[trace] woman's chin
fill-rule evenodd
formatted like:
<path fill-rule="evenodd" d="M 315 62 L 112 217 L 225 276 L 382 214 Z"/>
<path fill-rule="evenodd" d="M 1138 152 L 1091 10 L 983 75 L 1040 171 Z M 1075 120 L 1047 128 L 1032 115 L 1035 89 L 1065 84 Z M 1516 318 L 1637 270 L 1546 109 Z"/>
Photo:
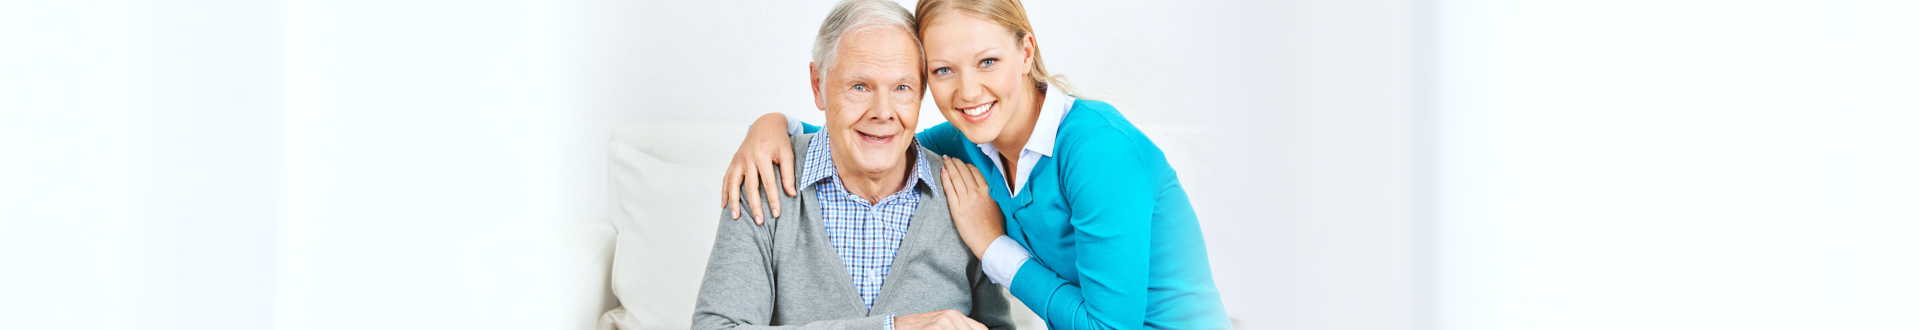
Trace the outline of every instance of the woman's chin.
<path fill-rule="evenodd" d="M 993 137 L 997 135 L 998 131 L 988 132 L 990 130 L 983 127 L 977 127 L 981 124 L 968 124 L 964 125 L 958 124 L 955 125 L 970 142 L 976 144 L 983 144 L 992 141 Z"/>

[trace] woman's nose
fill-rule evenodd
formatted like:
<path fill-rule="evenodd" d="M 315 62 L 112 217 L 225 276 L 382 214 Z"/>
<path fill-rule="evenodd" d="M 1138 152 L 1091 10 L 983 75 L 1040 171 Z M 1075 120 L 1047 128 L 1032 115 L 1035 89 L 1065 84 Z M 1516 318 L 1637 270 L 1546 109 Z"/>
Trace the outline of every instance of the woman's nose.
<path fill-rule="evenodd" d="M 971 73 L 965 71 L 956 73 L 956 84 L 957 88 L 954 94 L 954 99 L 964 103 L 960 104 L 955 104 L 956 107 L 961 106 L 971 106 L 974 104 L 968 104 L 963 102 L 970 102 L 978 98 L 982 90 L 981 86 L 971 83 L 976 77 Z"/>

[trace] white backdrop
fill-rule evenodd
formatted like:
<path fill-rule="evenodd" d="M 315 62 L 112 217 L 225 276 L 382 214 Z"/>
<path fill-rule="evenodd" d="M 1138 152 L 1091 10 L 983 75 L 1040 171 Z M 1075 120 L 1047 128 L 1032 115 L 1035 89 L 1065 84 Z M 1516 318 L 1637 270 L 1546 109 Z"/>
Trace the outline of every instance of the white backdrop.
<path fill-rule="evenodd" d="M 1201 136 L 1207 162 L 1182 165 L 1191 194 L 1222 213 L 1202 214 L 1218 282 L 1230 311 L 1251 329 L 1917 328 L 1920 218 L 1920 129 L 1920 7 L 1899 1 L 1791 1 L 1206 0 L 1200 1 L 1034 1 L 1029 6 L 1050 66 L 1154 129 Z M 830 1 L 81 0 L 0 2 L 0 329 L 579 328 L 592 316 L 564 312 L 600 302 L 558 298 L 597 276 L 563 271 L 594 260 L 553 259 L 578 238 L 562 234 L 605 217 L 605 142 L 616 124 L 645 120 L 732 119 L 781 110 L 817 120 L 804 86 L 807 43 Z"/>
<path fill-rule="evenodd" d="M 0 329 L 112 328 L 117 329 L 186 328 L 266 328 L 273 316 L 279 163 L 281 83 L 276 4 L 257 1 L 195 1 L 173 5 L 137 1 L 0 1 Z"/>
<path fill-rule="evenodd" d="M 1434 327 L 1447 329 L 1920 329 L 1920 215 L 1920 80 L 1920 5 L 1910 1 L 1536 1 L 1448 0 L 1437 14 L 1437 190 Z"/>
<path fill-rule="evenodd" d="M 564 273 L 568 266 L 592 260 L 553 260 L 571 239 L 563 231 L 605 217 L 605 145 L 612 126 L 640 120 L 745 119 L 766 111 L 790 111 L 817 120 L 804 84 L 807 43 L 830 2 L 532 1 L 199 1 L 165 3 L 141 1 L 0 2 L 0 144 L 7 154 L 0 164 L 0 263 L 0 328 L 484 328 L 519 329 L 584 324 L 591 315 L 572 315 L 557 296 L 593 275 Z M 1225 212 L 1202 215 L 1217 278 L 1230 311 L 1254 329 L 1408 329 L 1416 322 L 1415 202 L 1416 1 L 1037 1 L 1030 6 L 1050 67 L 1154 129 L 1207 136 L 1210 163 L 1182 165 L 1181 172 L 1226 179 L 1188 181 L 1194 200 Z"/>

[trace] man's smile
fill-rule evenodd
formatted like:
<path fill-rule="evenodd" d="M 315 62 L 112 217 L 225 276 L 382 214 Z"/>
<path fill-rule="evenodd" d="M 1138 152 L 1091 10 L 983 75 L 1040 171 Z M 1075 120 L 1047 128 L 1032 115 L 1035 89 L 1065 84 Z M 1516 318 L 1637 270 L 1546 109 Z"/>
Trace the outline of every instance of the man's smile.
<path fill-rule="evenodd" d="M 862 130 L 854 129 L 854 131 L 860 135 L 866 142 L 877 144 L 887 144 L 893 141 L 894 138 L 897 137 L 898 133 L 890 134 L 871 134 Z"/>

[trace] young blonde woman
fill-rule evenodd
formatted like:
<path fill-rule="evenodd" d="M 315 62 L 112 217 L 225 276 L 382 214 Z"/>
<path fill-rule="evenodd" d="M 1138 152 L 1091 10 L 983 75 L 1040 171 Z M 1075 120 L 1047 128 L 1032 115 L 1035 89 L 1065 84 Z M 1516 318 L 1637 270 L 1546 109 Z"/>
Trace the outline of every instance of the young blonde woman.
<path fill-rule="evenodd" d="M 1231 327 L 1213 282 L 1202 233 L 1187 196 L 1160 149 L 1108 103 L 1075 98 L 1062 78 L 1047 73 L 1031 25 L 1019 0 L 921 0 L 916 7 L 916 27 L 923 44 L 928 89 L 948 122 L 915 134 L 921 145 L 945 157 L 943 179 L 956 228 L 991 280 L 1002 285 L 1046 321 L 1050 329 L 1223 329 Z M 787 135 L 818 130 L 775 113 L 757 120 L 729 169 L 723 187 L 744 187 L 747 191 L 784 189 L 789 196 L 796 193 L 791 179 L 773 183 L 774 171 L 785 171 L 781 177 L 794 178 L 790 168 L 774 164 L 792 164 L 793 153 Z M 742 190 L 724 189 L 724 202 L 739 217 Z M 763 218 L 757 193 L 745 194 L 756 222 Z"/>

